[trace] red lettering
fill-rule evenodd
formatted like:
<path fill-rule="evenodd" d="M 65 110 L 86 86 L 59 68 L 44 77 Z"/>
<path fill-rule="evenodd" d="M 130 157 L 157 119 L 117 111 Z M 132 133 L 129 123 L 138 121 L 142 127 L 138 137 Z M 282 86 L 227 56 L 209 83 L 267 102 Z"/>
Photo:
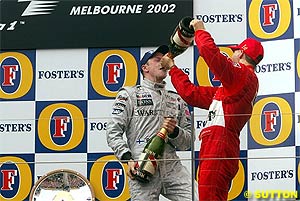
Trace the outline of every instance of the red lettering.
<path fill-rule="evenodd" d="M 123 69 L 123 64 L 121 63 L 109 63 L 107 64 L 108 72 L 108 80 L 105 82 L 108 84 L 116 84 L 118 83 L 117 78 L 120 77 L 120 69 Z"/>

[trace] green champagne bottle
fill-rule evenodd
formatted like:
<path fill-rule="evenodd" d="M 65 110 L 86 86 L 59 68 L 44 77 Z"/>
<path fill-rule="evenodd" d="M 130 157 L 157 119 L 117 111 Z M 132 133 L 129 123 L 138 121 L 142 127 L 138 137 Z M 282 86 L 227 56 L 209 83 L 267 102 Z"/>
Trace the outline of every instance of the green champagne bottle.
<path fill-rule="evenodd" d="M 190 27 L 190 23 L 193 19 L 193 18 L 189 16 L 185 16 L 187 17 L 182 18 L 177 26 L 174 31 L 170 38 L 169 51 L 168 55 L 170 58 L 174 58 L 179 55 L 181 54 L 189 47 L 193 44 L 194 36 L 195 31 L 194 31 L 193 27 Z"/>
<path fill-rule="evenodd" d="M 149 140 L 135 165 L 137 172 L 135 176 L 135 178 L 139 181 L 144 183 L 148 183 L 149 182 L 151 177 L 154 175 L 158 164 L 156 159 L 160 159 L 162 155 L 164 150 L 165 144 L 165 140 L 168 133 L 166 129 L 165 128 L 161 128 L 159 132 L 153 137 Z"/>

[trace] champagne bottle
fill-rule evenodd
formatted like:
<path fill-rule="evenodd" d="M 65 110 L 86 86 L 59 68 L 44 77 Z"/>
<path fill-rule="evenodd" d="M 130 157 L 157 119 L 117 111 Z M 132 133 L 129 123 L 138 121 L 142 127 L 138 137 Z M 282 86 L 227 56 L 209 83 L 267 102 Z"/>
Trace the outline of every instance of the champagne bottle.
<path fill-rule="evenodd" d="M 184 52 L 188 47 L 192 45 L 194 38 L 194 31 L 193 27 L 190 27 L 190 22 L 194 19 L 191 17 L 187 16 L 183 18 L 182 18 L 177 26 L 174 31 L 170 38 L 169 51 L 168 56 L 171 58 L 173 58 Z"/>
<path fill-rule="evenodd" d="M 150 179 L 155 173 L 157 167 L 157 163 L 156 159 L 160 159 L 162 155 L 164 150 L 165 145 L 165 141 L 167 134 L 168 134 L 166 129 L 165 128 L 161 128 L 159 132 L 153 137 L 149 140 L 135 165 L 137 172 L 135 176 L 135 178 L 139 181 L 145 183 L 149 183 Z"/>

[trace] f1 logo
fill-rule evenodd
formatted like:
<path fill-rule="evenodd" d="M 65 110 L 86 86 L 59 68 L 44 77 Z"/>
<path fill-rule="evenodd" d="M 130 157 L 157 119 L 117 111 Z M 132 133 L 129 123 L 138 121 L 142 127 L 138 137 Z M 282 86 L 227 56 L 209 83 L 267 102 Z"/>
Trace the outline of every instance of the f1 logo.
<path fill-rule="evenodd" d="M 106 169 L 107 175 L 107 186 L 104 188 L 107 190 L 116 190 L 118 189 L 116 185 L 117 184 L 121 181 L 120 180 L 119 178 L 121 174 L 122 176 L 122 169 Z"/>
<path fill-rule="evenodd" d="M 1 170 L 3 181 L 2 180 L 2 185 L 1 190 L 13 190 L 12 185 L 13 183 L 14 185 L 14 177 L 17 176 L 17 170 L 13 170 L 14 169 L 10 170 Z"/>
<path fill-rule="evenodd" d="M 4 78 L 3 78 L 4 80 L 2 84 L 2 86 L 14 86 L 13 80 L 16 79 L 16 72 L 17 72 L 19 68 L 18 69 L 18 65 L 4 65 L 2 66 L 4 73 Z"/>
<path fill-rule="evenodd" d="M 120 69 L 123 69 L 123 63 L 108 63 L 106 64 L 108 68 L 108 80 L 105 82 L 108 84 L 117 84 L 118 82 L 117 78 L 121 77 L 120 76 Z"/>
<path fill-rule="evenodd" d="M 267 4 L 262 6 L 264 11 L 264 20 L 263 25 L 266 26 L 274 25 L 274 24 L 272 20 L 275 19 L 276 15 L 275 17 L 275 12 L 277 9 L 277 4 Z"/>

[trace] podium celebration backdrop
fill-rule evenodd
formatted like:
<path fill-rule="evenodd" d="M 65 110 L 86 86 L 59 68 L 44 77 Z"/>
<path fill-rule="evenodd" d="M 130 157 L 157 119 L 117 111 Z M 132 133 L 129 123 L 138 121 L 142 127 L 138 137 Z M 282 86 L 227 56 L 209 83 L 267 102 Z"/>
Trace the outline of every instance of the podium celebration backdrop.
<path fill-rule="evenodd" d="M 127 166 L 117 162 L 106 142 L 106 127 L 115 95 L 120 87 L 138 85 L 141 80 L 138 63 L 144 52 L 169 41 L 169 37 L 181 18 L 189 15 L 204 21 L 207 29 L 212 35 L 223 53 L 230 56 L 232 52 L 226 45 L 237 44 L 247 37 L 252 37 L 261 41 L 265 50 L 265 57 L 256 69 L 260 84 L 259 92 L 255 103 L 252 117 L 241 133 L 240 169 L 232 183 L 229 195 L 229 200 L 249 200 L 263 196 L 268 198 L 300 196 L 300 163 L 300 14 L 300 0 L 229 0 L 225 5 L 223 0 L 135 1 L 41 1 L 2 0 L 0 4 L 1 13 L 0 24 L 0 100 L 0 181 L 1 191 L 0 200 L 28 200 L 32 187 L 39 177 L 53 170 L 65 168 L 79 172 L 91 182 L 97 200 L 126 200 L 130 198 L 125 170 Z M 186 52 L 176 58 L 177 63 L 196 85 L 221 85 L 209 70 L 195 46 L 191 46 Z M 198 162 L 195 158 L 201 145 L 198 139 L 198 134 L 205 125 L 207 111 L 192 107 L 194 115 L 194 125 L 196 138 L 194 155 L 189 151 L 179 153 L 183 163 L 192 171 L 193 163 L 196 176 Z M 119 169 L 118 174 L 108 174 L 108 169 Z M 174 90 L 168 77 L 168 88 Z M 50 9 L 44 10 L 44 3 Z"/>

